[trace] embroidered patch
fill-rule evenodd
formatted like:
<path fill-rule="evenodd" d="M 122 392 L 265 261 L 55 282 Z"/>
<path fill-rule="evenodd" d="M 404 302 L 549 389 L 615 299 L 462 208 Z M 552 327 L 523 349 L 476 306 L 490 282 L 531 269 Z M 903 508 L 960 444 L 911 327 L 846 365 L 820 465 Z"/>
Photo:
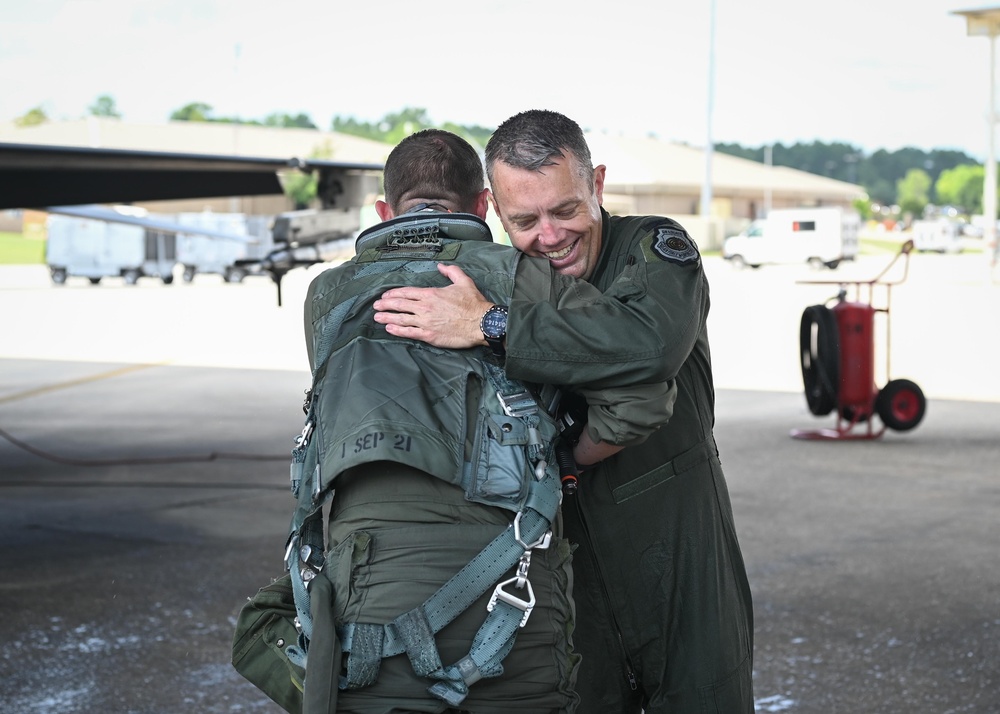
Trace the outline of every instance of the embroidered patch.
<path fill-rule="evenodd" d="M 692 239 L 682 231 L 673 228 L 659 227 L 653 238 L 652 249 L 653 253 L 663 260 L 682 265 L 697 262 L 700 256 L 697 248 Z"/>

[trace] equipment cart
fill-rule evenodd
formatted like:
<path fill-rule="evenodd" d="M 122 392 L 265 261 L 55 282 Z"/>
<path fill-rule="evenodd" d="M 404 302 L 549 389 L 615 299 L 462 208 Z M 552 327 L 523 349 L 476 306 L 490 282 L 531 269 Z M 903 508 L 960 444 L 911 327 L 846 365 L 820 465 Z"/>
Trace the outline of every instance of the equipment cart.
<path fill-rule="evenodd" d="M 800 325 L 800 359 L 806 398 L 810 413 L 823 417 L 836 410 L 836 423 L 833 429 L 794 429 L 791 433 L 792 438 L 818 440 L 875 439 L 881 437 L 887 428 L 899 431 L 910 431 L 922 421 L 926 410 L 926 400 L 920 387 L 909 379 L 890 379 L 889 318 L 891 287 L 906 280 L 913 241 L 907 241 L 886 268 L 871 281 L 802 281 L 803 284 L 836 284 L 840 286 L 837 296 L 824 304 L 806 307 Z M 875 384 L 875 313 L 883 313 L 885 329 L 886 383 L 880 390 Z M 885 276 L 901 256 L 904 260 L 902 276 L 896 280 L 886 280 Z M 875 307 L 875 287 L 884 287 L 884 306 Z M 848 286 L 852 286 L 852 299 L 848 300 Z M 876 415 L 882 423 L 879 427 L 873 423 Z"/>

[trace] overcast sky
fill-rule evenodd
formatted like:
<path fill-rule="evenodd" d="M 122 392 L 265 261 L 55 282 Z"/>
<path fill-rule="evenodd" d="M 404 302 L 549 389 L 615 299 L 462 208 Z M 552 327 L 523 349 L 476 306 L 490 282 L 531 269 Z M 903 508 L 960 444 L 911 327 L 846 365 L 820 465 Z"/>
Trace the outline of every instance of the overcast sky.
<path fill-rule="evenodd" d="M 406 107 L 425 107 L 433 121 L 492 126 L 528 107 L 562 110 L 586 129 L 657 136 L 702 147 L 709 138 L 753 147 L 773 142 L 846 142 L 869 152 L 882 148 L 959 149 L 981 159 L 987 154 L 989 39 L 966 36 L 965 19 L 950 13 L 984 5 L 946 0 L 716 0 L 714 108 L 709 119 L 710 0 L 423 0 L 285 0 L 35 0 L 0 4 L 0 121 L 8 121 L 41 104 L 51 118 L 79 118 L 100 94 L 112 95 L 125 121 L 165 122 L 171 112 L 195 100 L 212 105 L 215 115 L 262 119 L 271 112 L 305 113 L 326 130 L 334 114 L 373 121 Z"/>

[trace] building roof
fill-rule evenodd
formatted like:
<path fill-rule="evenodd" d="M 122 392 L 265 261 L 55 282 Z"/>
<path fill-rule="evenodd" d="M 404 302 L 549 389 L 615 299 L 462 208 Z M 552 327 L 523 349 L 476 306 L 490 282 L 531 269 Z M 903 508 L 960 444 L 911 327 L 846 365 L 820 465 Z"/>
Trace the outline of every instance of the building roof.
<path fill-rule="evenodd" d="M 336 161 L 383 164 L 393 145 L 339 133 L 307 129 L 279 128 L 206 122 L 176 121 L 158 124 L 127 123 L 113 118 L 90 117 L 71 121 L 49 121 L 33 127 L 18 127 L 11 122 L 0 123 L 0 142 L 74 146 L 282 158 L 308 158 L 321 151 L 324 158 Z M 621 193 L 654 193 L 699 194 L 704 179 L 705 155 L 701 148 L 645 137 L 616 136 L 604 133 L 589 133 L 586 137 L 595 163 L 607 165 L 606 191 Z M 865 195 L 863 187 L 785 167 L 772 166 L 715 152 L 711 155 L 713 193 L 730 197 L 759 196 L 769 189 L 776 195 L 848 202 Z"/>
<path fill-rule="evenodd" d="M 320 151 L 323 155 L 314 157 L 339 161 L 383 165 L 392 145 L 344 134 L 307 129 L 265 127 L 207 122 L 176 121 L 159 124 L 128 123 L 108 118 L 89 117 L 81 120 L 46 122 L 36 126 L 18 127 L 10 122 L 0 123 L 0 141 L 18 143 L 173 152 L 247 156 L 288 159 L 293 157 L 308 158 Z"/>
<path fill-rule="evenodd" d="M 605 191 L 630 193 L 643 192 L 699 193 L 705 176 L 705 151 L 701 148 L 644 137 L 617 136 L 601 133 L 590 133 L 586 135 L 594 163 L 607 165 Z M 864 187 L 786 167 L 771 166 L 714 151 L 712 155 L 712 185 L 714 193 L 730 196 L 758 196 L 768 189 L 781 195 L 823 198 L 850 201 L 865 195 Z"/>

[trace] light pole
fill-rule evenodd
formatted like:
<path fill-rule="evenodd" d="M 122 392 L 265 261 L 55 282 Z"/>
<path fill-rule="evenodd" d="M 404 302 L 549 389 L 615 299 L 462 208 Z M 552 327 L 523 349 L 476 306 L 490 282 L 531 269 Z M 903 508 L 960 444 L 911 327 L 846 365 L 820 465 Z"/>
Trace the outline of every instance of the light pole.
<path fill-rule="evenodd" d="M 767 167 L 764 206 L 764 213 L 763 218 L 767 218 L 772 209 L 773 193 L 773 177 L 772 173 L 773 167 L 773 144 L 768 144 L 764 149 L 764 162 Z"/>
<path fill-rule="evenodd" d="M 701 196 L 700 212 L 707 231 L 707 243 L 712 243 L 713 235 L 711 215 L 712 195 L 712 170 L 714 143 L 712 128 L 714 101 L 715 67 L 715 0 L 711 0 L 709 23 L 709 46 L 708 69 L 706 125 L 705 168 Z"/>
<path fill-rule="evenodd" d="M 995 94 L 995 52 L 996 38 L 1000 31 L 1000 7 L 993 7 L 970 10 L 956 11 L 952 13 L 966 18 L 968 36 L 985 36 L 989 38 L 989 102 L 987 115 L 988 129 L 988 151 L 986 160 L 983 203 L 984 211 L 984 240 L 991 269 L 996 264 L 997 232 L 997 173 L 995 151 L 995 129 L 996 117 Z"/>

